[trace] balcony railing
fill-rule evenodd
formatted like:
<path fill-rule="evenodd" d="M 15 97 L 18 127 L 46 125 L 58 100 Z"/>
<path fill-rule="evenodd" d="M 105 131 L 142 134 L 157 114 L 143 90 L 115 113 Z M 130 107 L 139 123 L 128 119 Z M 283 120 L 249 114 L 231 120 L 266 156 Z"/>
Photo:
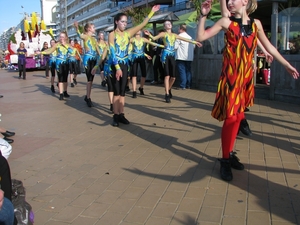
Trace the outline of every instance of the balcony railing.
<path fill-rule="evenodd" d="M 86 7 L 92 3 L 97 1 L 95 0 L 85 0 L 83 1 L 81 2 L 83 3 L 80 3 L 68 10 L 68 13 L 69 15 L 74 13 Z"/>
<path fill-rule="evenodd" d="M 103 4 L 99 5 L 96 7 L 88 11 L 83 12 L 83 14 L 79 16 L 76 16 L 68 21 L 68 26 L 69 26 L 75 22 L 73 21 L 81 22 L 90 18 L 92 18 L 97 15 L 100 15 L 106 12 L 108 13 L 110 12 L 111 2 L 106 2 Z"/>
<path fill-rule="evenodd" d="M 76 1 L 74 0 L 67 0 L 67 6 L 68 6 L 74 2 Z"/>

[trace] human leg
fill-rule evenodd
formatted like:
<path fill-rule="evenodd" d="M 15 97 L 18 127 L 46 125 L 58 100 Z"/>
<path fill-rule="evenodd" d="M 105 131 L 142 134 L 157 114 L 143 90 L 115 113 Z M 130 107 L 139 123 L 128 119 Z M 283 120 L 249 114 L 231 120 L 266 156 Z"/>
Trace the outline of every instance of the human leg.
<path fill-rule="evenodd" d="M 186 72 L 185 61 L 180 60 L 176 60 L 176 64 L 178 71 L 180 79 L 180 88 L 185 89 L 187 84 L 187 76 Z"/>
<path fill-rule="evenodd" d="M 186 84 L 186 88 L 191 88 L 192 77 L 191 68 L 191 61 L 185 61 L 186 69 L 186 81 L 187 79 Z"/>

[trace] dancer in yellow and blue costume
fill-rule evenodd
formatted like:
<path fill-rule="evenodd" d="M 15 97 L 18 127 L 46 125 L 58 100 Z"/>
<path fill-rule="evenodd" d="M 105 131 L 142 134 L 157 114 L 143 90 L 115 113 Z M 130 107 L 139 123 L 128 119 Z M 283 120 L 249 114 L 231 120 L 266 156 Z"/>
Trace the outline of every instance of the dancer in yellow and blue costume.
<path fill-rule="evenodd" d="M 50 48 L 45 51 L 41 52 L 43 54 L 50 54 L 56 51 L 56 60 L 55 65 L 56 63 L 56 69 L 58 77 L 59 87 L 60 96 L 59 100 L 63 100 L 65 96 L 66 97 L 70 97 L 68 93 L 67 92 L 67 84 L 69 69 L 68 57 L 72 49 L 68 42 L 68 37 L 66 33 L 62 31 L 59 37 L 60 41 Z"/>
<path fill-rule="evenodd" d="M 87 23 L 84 27 L 84 33 L 81 33 L 79 30 L 78 22 L 75 22 L 74 25 L 77 31 L 78 36 L 84 41 L 84 45 L 85 53 L 83 57 L 83 66 L 84 64 L 87 80 L 86 95 L 84 100 L 85 100 L 89 108 L 93 106 L 90 96 L 91 98 L 91 92 L 94 75 L 92 71 L 96 65 L 97 68 L 99 59 L 100 51 L 98 47 L 97 41 L 93 36 L 95 32 L 95 28 L 93 23 Z"/>
<path fill-rule="evenodd" d="M 80 54 L 78 50 L 75 46 L 75 42 L 74 40 L 70 40 L 70 43 L 72 47 L 71 51 L 69 53 L 69 59 L 68 57 L 69 63 L 70 77 L 71 87 L 73 87 L 75 86 L 73 82 L 74 78 L 76 79 L 77 75 L 81 73 L 80 70 L 80 64 L 78 62 L 77 57 L 79 56 L 80 60 L 81 58 Z"/>
<path fill-rule="evenodd" d="M 138 64 L 140 67 L 142 76 L 140 84 L 139 91 L 141 95 L 144 95 L 144 92 L 143 87 L 145 83 L 146 77 L 146 68 L 145 57 L 147 57 L 150 61 L 152 58 L 144 52 L 146 43 L 155 46 L 159 47 L 164 48 L 164 46 L 153 42 L 141 36 L 142 31 L 138 31 L 135 35 L 130 41 L 132 45 L 132 53 L 131 59 L 132 63 L 131 70 L 131 74 L 133 93 L 132 97 L 137 98 L 136 93 L 137 80 Z"/>
<path fill-rule="evenodd" d="M 100 52 L 100 56 L 99 57 L 101 58 L 103 54 L 105 49 L 106 49 L 108 45 L 107 41 L 105 41 L 105 39 L 104 32 L 99 32 L 98 37 L 99 38 L 98 43 L 98 47 Z M 104 65 L 106 58 L 99 66 L 101 80 L 102 80 L 101 84 L 104 88 L 106 85 L 106 80 L 104 74 Z"/>
<path fill-rule="evenodd" d="M 117 14 L 114 18 L 114 31 L 109 34 L 110 56 L 112 65 L 112 80 L 114 90 L 113 107 L 114 112 L 113 121 L 113 126 L 119 126 L 119 122 L 125 124 L 129 124 L 129 121 L 125 118 L 124 114 L 125 96 L 125 89 L 127 81 L 128 73 L 128 61 L 129 63 L 128 54 L 128 49 L 131 37 L 145 26 L 146 26 L 149 20 L 160 7 L 158 6 L 154 6 L 149 14 L 144 21 L 140 24 L 125 31 L 127 24 L 127 15 L 123 13 Z"/>
<path fill-rule="evenodd" d="M 149 36 L 153 41 L 157 40 L 160 38 L 164 39 L 163 40 L 164 46 L 165 47 L 162 51 L 161 56 L 161 61 L 164 67 L 164 71 L 165 79 L 164 77 L 165 93 L 165 101 L 170 104 L 170 98 L 172 98 L 172 96 L 171 89 L 175 81 L 175 43 L 176 39 L 177 39 L 195 44 L 199 47 L 203 46 L 200 43 L 193 40 L 184 38 L 174 33 L 172 33 L 172 25 L 171 21 L 166 21 L 164 22 L 164 26 L 165 32 L 160 33 L 156 36 L 152 36 L 149 31 L 145 31 L 145 34 Z"/>

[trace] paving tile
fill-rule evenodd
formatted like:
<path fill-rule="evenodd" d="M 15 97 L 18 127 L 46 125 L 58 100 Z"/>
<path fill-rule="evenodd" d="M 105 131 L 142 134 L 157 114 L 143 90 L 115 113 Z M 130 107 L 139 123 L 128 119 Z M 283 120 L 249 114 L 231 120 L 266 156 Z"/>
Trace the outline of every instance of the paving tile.
<path fill-rule="evenodd" d="M 231 224 L 297 224 L 300 220 L 299 212 L 300 172 L 299 165 L 300 157 L 297 153 L 300 143 L 298 136 L 300 127 L 300 106 L 257 98 L 255 104 L 247 114 L 247 118 L 254 135 L 250 138 L 238 134 L 234 148 L 245 167 L 243 171 L 233 170 L 234 179 L 230 182 L 225 182 L 220 178 L 218 158 L 222 157 L 220 136 L 222 124 L 210 116 L 215 96 L 215 93 L 194 89 L 183 92 L 174 89 L 174 99 L 170 105 L 163 104 L 163 87 L 145 84 L 146 95 L 133 100 L 130 95 L 126 97 L 126 116 L 132 124 L 126 126 L 122 124 L 117 128 L 111 126 L 112 116 L 108 110 L 107 91 L 99 85 L 100 77 L 96 75 L 92 96 L 95 107 L 89 109 L 84 101 L 86 78 L 84 74 L 78 75 L 78 85 L 68 90 L 71 96 L 67 101 L 59 101 L 57 94 L 51 95 L 49 88 L 49 80 L 44 79 L 44 71 L 28 71 L 28 78 L 25 82 L 19 80 L 16 73 L 0 70 L 0 90 L 5 96 L 1 100 L 1 126 L 17 132 L 14 138 L 13 151 L 9 159 L 12 177 L 22 181 L 26 189 L 26 199 L 32 206 L 36 217 L 35 224 L 121 224 L 125 225 L 138 224 L 198 224 L 202 225 Z"/>

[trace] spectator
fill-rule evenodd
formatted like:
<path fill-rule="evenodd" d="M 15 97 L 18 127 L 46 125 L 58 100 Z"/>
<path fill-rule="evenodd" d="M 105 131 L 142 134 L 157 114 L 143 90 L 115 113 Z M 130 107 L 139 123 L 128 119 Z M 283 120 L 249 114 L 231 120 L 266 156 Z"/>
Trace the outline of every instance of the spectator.
<path fill-rule="evenodd" d="M 27 49 L 26 51 L 25 46 L 23 42 L 20 42 L 19 48 L 17 49 L 18 57 L 18 64 L 19 76 L 19 80 L 21 77 L 23 73 L 23 78 L 25 81 L 26 77 L 26 61 Z"/>
<path fill-rule="evenodd" d="M 176 55 L 176 66 L 177 66 L 180 77 L 180 88 L 184 89 L 192 87 L 191 86 L 191 81 L 192 77 L 191 70 L 191 64 L 194 58 L 194 49 L 195 45 L 189 42 L 183 41 L 179 39 L 177 39 L 175 43 Z M 179 28 L 179 36 L 183 37 L 184 38 L 192 40 L 192 37 L 186 33 L 186 24 L 181 24 Z"/>

